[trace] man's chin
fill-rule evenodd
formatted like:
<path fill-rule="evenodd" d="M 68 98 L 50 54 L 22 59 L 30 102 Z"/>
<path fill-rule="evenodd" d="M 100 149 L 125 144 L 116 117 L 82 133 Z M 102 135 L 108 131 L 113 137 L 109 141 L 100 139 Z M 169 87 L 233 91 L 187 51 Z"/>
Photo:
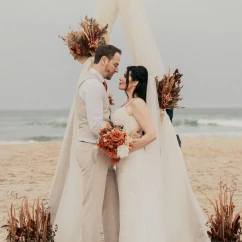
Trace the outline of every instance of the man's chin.
<path fill-rule="evenodd" d="M 111 80 L 114 74 L 114 73 L 111 74 L 110 72 L 109 75 L 107 75 L 105 79 L 110 80 Z"/>
<path fill-rule="evenodd" d="M 106 78 L 107 80 L 111 80 L 113 76 L 114 75 L 110 76 L 107 76 Z"/>

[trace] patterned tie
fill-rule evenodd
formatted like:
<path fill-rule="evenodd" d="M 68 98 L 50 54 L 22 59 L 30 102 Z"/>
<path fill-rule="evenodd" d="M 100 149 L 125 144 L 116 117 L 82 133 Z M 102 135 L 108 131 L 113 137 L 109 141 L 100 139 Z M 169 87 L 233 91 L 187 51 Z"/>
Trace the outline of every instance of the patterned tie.
<path fill-rule="evenodd" d="M 103 84 L 105 88 L 106 92 L 108 90 L 108 86 L 105 80 L 103 83 Z"/>

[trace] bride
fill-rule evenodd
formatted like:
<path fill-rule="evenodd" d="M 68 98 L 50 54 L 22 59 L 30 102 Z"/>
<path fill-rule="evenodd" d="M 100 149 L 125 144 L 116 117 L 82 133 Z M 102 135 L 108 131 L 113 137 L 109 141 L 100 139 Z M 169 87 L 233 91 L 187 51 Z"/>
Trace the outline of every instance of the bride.
<path fill-rule="evenodd" d="M 146 156 L 146 146 L 156 139 L 156 133 L 155 126 L 153 122 L 146 103 L 146 95 L 148 80 L 148 73 L 145 67 L 141 66 L 129 66 L 120 80 L 119 85 L 119 89 L 125 91 L 127 96 L 127 101 L 122 107 L 114 111 L 111 116 L 111 122 L 115 125 L 122 125 L 124 129 L 129 135 L 144 132 L 144 135 L 142 135 L 134 141 L 134 145 L 128 157 L 121 159 L 116 168 L 116 174 L 118 186 L 120 211 L 120 225 L 119 242 L 126 242 L 130 241 L 135 242 L 156 241 L 165 242 L 161 213 L 161 204 L 158 203 L 158 193 L 151 193 L 147 194 L 147 187 L 151 189 L 154 185 L 152 177 L 148 178 L 147 167 L 150 166 L 154 167 L 155 163 Z M 155 173 L 151 176 L 156 176 Z"/>
<path fill-rule="evenodd" d="M 184 161 L 182 157 L 180 149 L 177 143 L 175 133 L 167 115 L 165 111 L 162 111 L 160 124 L 162 131 L 156 133 L 155 123 L 149 110 L 146 104 L 146 96 L 150 97 L 154 103 L 158 101 L 157 95 L 152 88 L 148 80 L 148 72 L 146 68 L 142 66 L 129 66 L 120 80 L 119 85 L 119 89 L 125 91 L 127 96 L 127 101 L 123 106 L 112 113 L 111 120 L 114 125 L 124 125 L 124 131 L 129 134 L 144 131 L 144 135 L 136 139 L 129 156 L 121 159 L 116 168 L 120 206 L 120 227 L 119 242 L 164 242 L 176 241 L 187 242 L 203 242 L 208 241 L 205 228 L 205 220 L 202 212 L 192 192 L 186 173 Z M 166 169 L 168 166 L 173 167 L 173 172 L 171 173 Z M 169 216 L 169 214 L 173 215 L 175 210 L 177 216 Z M 167 166 L 163 164 L 168 163 L 170 164 Z M 169 176 L 165 176 L 166 172 Z"/>

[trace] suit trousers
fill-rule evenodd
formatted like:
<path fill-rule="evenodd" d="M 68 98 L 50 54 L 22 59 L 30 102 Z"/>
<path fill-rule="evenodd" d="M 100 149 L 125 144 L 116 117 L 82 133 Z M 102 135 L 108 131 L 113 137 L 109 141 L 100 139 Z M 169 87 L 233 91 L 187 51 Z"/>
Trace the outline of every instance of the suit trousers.
<path fill-rule="evenodd" d="M 83 210 L 82 238 L 81 242 L 100 242 L 100 231 L 101 215 L 102 215 L 104 234 L 105 242 L 118 242 L 119 234 L 119 201 L 116 174 L 114 169 L 108 158 L 103 152 L 99 151 L 95 144 L 82 142 L 78 142 L 76 147 L 77 155 L 77 160 L 80 167 L 82 175 L 83 193 L 82 212 Z"/>

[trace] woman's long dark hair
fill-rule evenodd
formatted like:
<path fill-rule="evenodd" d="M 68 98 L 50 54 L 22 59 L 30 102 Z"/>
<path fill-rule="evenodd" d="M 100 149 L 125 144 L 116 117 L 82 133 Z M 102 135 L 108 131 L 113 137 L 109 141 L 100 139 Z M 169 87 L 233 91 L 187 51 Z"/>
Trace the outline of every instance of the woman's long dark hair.
<path fill-rule="evenodd" d="M 138 83 L 134 91 L 133 92 L 132 97 L 138 97 L 142 99 L 146 102 L 146 96 L 148 81 L 148 73 L 147 69 L 143 66 L 129 66 L 128 68 L 127 66 L 126 81 L 126 89 L 124 90 L 127 90 L 129 83 L 129 74 L 131 77 L 131 81 L 138 81 Z"/>

